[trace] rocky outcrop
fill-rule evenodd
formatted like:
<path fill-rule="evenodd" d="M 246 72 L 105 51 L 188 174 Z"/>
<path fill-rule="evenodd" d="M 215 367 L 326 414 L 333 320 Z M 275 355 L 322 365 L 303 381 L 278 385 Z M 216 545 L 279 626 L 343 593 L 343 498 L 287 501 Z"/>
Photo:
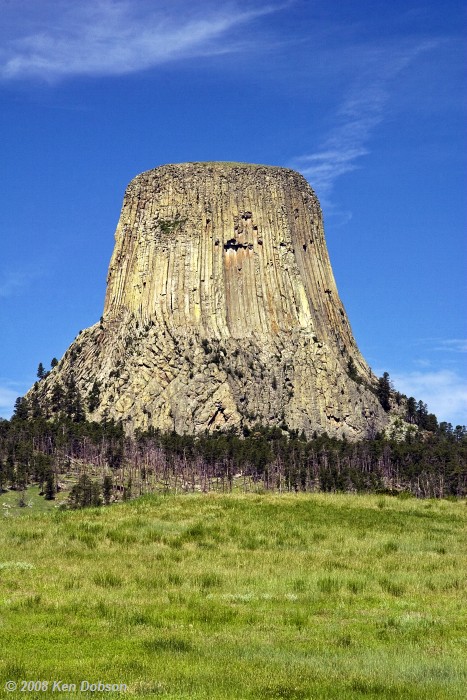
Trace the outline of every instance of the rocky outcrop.
<path fill-rule="evenodd" d="M 128 431 L 153 427 L 190 433 L 250 426 L 258 422 L 267 425 L 283 424 L 311 435 L 315 431 L 353 439 L 385 426 L 388 420 L 374 393 L 376 381 L 356 346 L 344 308 L 338 295 L 326 247 L 319 201 L 303 176 L 289 169 L 236 163 L 191 163 L 163 166 L 137 176 L 127 188 L 116 233 L 116 242 L 109 269 L 102 321 L 81 333 L 49 376 L 39 386 L 40 401 L 51 410 L 60 410 L 57 387 L 75 384 L 85 402 L 89 419 L 100 419 L 104 415 L 123 421 Z"/>

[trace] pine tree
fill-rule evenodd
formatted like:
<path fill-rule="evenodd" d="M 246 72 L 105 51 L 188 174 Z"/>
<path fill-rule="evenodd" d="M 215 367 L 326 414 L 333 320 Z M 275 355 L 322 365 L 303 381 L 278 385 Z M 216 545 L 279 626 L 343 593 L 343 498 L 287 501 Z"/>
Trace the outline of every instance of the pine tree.
<path fill-rule="evenodd" d="M 387 413 L 390 409 L 390 403 L 391 385 L 388 372 L 384 372 L 383 376 L 378 380 L 378 384 L 377 395 L 381 405 Z"/>
<path fill-rule="evenodd" d="M 32 462 L 32 478 L 41 484 L 41 491 L 44 491 L 44 485 L 48 474 L 51 470 L 51 457 L 41 452 L 35 451 L 33 455 Z"/>
<path fill-rule="evenodd" d="M 82 474 L 77 482 L 71 490 L 69 500 L 69 507 L 75 509 L 93 506 L 100 506 L 102 502 L 100 492 L 100 487 L 98 483 L 91 480 L 91 478 L 86 474 Z"/>
<path fill-rule="evenodd" d="M 42 363 L 41 361 L 38 366 L 37 372 L 37 376 L 39 380 L 43 380 L 46 375 L 46 372 Z"/>
<path fill-rule="evenodd" d="M 49 471 L 46 476 L 45 485 L 45 500 L 54 500 L 56 491 L 54 477 L 53 472 Z"/>
<path fill-rule="evenodd" d="M 359 375 L 354 361 L 352 357 L 350 357 L 348 361 L 347 368 L 347 373 L 350 379 L 351 379 L 357 383 L 361 383 L 361 379 Z"/>
<path fill-rule="evenodd" d="M 81 398 L 81 397 L 78 391 L 75 406 L 74 421 L 80 423 L 85 421 L 85 412 Z"/>
<path fill-rule="evenodd" d="M 75 410 L 75 406 L 77 390 L 76 384 L 73 376 L 71 375 L 68 379 L 65 390 L 64 401 L 64 409 L 66 414 L 69 418 L 73 418 Z"/>
<path fill-rule="evenodd" d="M 415 423 L 416 421 L 416 401 L 414 397 L 409 397 L 407 401 L 407 411 L 406 415 L 408 423 Z"/>
<path fill-rule="evenodd" d="M 63 409 L 64 399 L 64 395 L 65 397 L 63 386 L 58 382 L 53 385 L 51 396 L 51 408 L 53 413 L 58 413 Z"/>
<path fill-rule="evenodd" d="M 425 428 L 426 419 L 428 415 L 428 411 L 427 404 L 420 400 L 417 404 L 416 409 L 416 418 L 418 426 L 423 429 Z"/>
<path fill-rule="evenodd" d="M 77 422 L 83 422 L 85 419 L 85 414 L 80 393 L 73 375 L 70 375 L 67 384 L 64 399 L 64 407 L 66 415 L 74 421 Z"/>
<path fill-rule="evenodd" d="M 90 393 L 87 400 L 88 408 L 89 411 L 92 412 L 98 408 L 100 401 L 100 388 L 99 384 L 96 380 L 93 385 Z"/>
<path fill-rule="evenodd" d="M 101 491 L 98 481 L 93 481 L 91 487 L 91 506 L 95 507 L 97 506 L 101 506 L 102 504 Z"/>
<path fill-rule="evenodd" d="M 13 418 L 20 420 L 27 420 L 29 413 L 29 405 L 27 399 L 24 397 L 17 397 L 14 407 L 14 411 Z"/>
<path fill-rule="evenodd" d="M 436 415 L 432 413 L 428 413 L 426 417 L 425 422 L 424 429 L 430 432 L 435 433 L 438 429 L 438 421 Z"/>
<path fill-rule="evenodd" d="M 14 460 L 13 456 L 10 452 L 7 457 L 5 468 L 5 484 L 9 484 L 13 487 L 15 484 L 15 475 Z"/>
<path fill-rule="evenodd" d="M 38 387 L 37 381 L 34 386 L 33 391 L 31 395 L 30 405 L 30 409 L 32 418 L 40 418 L 43 414 L 38 395 L 37 391 Z"/>
<path fill-rule="evenodd" d="M 131 499 L 132 495 L 132 481 L 131 476 L 128 480 L 128 481 L 126 486 L 124 486 L 123 493 L 123 500 L 126 501 Z"/>
<path fill-rule="evenodd" d="M 26 462 L 22 461 L 16 464 L 15 475 L 15 482 L 16 488 L 21 491 L 25 491 L 27 485 L 28 479 L 28 466 Z"/>
<path fill-rule="evenodd" d="M 111 475 L 106 475 L 103 480 L 103 486 L 102 490 L 103 492 L 103 497 L 105 505 L 109 504 L 111 499 L 113 488 L 113 484 Z"/>

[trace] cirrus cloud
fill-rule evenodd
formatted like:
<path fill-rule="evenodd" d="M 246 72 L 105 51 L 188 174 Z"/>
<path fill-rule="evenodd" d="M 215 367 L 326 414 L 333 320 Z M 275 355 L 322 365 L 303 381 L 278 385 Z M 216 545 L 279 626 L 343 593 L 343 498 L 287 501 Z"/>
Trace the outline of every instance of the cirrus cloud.
<path fill-rule="evenodd" d="M 207 0 L 191 6 L 179 1 L 157 3 L 156 7 L 144 2 L 124 0 L 84 0 L 78 4 L 58 1 L 41 3 L 42 13 L 28 1 L 23 3 L 23 16 L 14 15 L 10 22 L 10 34 L 0 54 L 0 77 L 4 79 L 40 78 L 51 82 L 73 76 L 101 76 L 122 75 L 144 70 L 166 62 L 195 56 L 219 54 L 235 50 L 235 41 L 229 39 L 231 30 L 265 15 L 278 11 L 289 3 L 279 5 L 251 4 L 228 4 L 223 6 Z"/>
<path fill-rule="evenodd" d="M 328 132 L 316 151 L 296 157 L 291 163 L 292 167 L 296 167 L 310 182 L 318 194 L 322 204 L 329 205 L 329 198 L 336 180 L 340 177 L 359 168 L 359 160 L 370 152 L 369 143 L 375 129 L 385 118 L 394 88 L 393 81 L 412 63 L 422 54 L 439 46 L 439 41 L 432 39 L 409 44 L 405 42 L 391 47 L 376 49 L 367 46 L 355 51 L 356 77 L 349 86 L 341 104 L 332 118 L 334 125 Z"/>

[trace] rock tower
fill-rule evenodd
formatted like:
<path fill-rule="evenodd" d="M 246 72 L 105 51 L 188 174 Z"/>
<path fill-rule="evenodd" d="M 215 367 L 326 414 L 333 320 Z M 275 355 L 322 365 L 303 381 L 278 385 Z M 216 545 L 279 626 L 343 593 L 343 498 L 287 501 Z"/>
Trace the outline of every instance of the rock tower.
<path fill-rule="evenodd" d="M 304 177 L 291 169 L 236 163 L 189 163 L 162 166 L 137 176 L 127 187 L 115 236 L 116 242 L 109 269 L 102 321 L 80 333 L 57 366 L 38 387 L 40 401 L 51 412 L 61 410 L 60 392 L 76 386 L 89 419 L 99 420 L 104 416 L 123 421 L 127 431 L 152 427 L 184 433 L 236 429 L 256 424 L 289 426 L 311 436 L 314 431 L 355 439 L 385 426 L 389 420 L 374 394 L 376 380 L 359 352 L 335 284 L 325 242 L 320 204 Z"/>

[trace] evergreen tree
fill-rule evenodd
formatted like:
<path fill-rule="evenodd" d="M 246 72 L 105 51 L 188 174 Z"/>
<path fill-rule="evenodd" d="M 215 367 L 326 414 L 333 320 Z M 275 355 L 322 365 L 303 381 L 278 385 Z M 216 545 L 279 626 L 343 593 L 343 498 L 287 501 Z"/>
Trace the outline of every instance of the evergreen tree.
<path fill-rule="evenodd" d="M 56 491 L 54 477 L 53 472 L 49 471 L 46 476 L 45 485 L 45 500 L 54 500 Z"/>
<path fill-rule="evenodd" d="M 132 493 L 132 483 L 131 476 L 128 480 L 128 481 L 126 486 L 124 486 L 123 493 L 123 500 L 126 501 L 131 499 Z"/>
<path fill-rule="evenodd" d="M 74 421 L 77 422 L 84 422 L 85 416 L 82 401 L 76 382 L 73 375 L 70 375 L 66 387 L 64 399 L 64 407 L 66 415 Z"/>
<path fill-rule="evenodd" d="M 109 442 L 106 452 L 106 459 L 109 466 L 113 470 L 117 469 L 121 466 L 123 459 L 123 440 L 117 440 L 119 439 Z"/>
<path fill-rule="evenodd" d="M 351 379 L 357 383 L 361 383 L 361 379 L 359 375 L 354 361 L 352 357 L 350 357 L 348 361 L 347 368 L 347 373 L 350 379 Z"/>
<path fill-rule="evenodd" d="M 100 388 L 99 384 L 96 380 L 93 385 L 87 401 L 89 411 L 92 412 L 98 408 L 100 401 Z"/>
<path fill-rule="evenodd" d="M 387 413 L 390 409 L 390 403 L 391 385 L 388 372 L 384 372 L 383 377 L 379 378 L 378 383 L 377 395 L 381 405 Z"/>
<path fill-rule="evenodd" d="M 100 506 L 102 502 L 101 501 L 100 488 L 98 483 L 91 480 L 91 478 L 86 474 L 82 474 L 77 482 L 71 490 L 69 500 L 69 507 L 75 509 L 93 506 Z"/>
<path fill-rule="evenodd" d="M 37 376 L 39 380 L 41 380 L 46 376 L 46 372 L 42 363 L 41 361 L 38 366 L 37 372 Z"/>
<path fill-rule="evenodd" d="M 27 485 L 28 479 L 28 464 L 22 461 L 16 464 L 15 475 L 15 487 L 21 491 L 25 491 Z"/>
<path fill-rule="evenodd" d="M 437 431 L 438 427 L 438 422 L 435 414 L 429 413 L 428 413 L 425 419 L 424 428 L 427 431 L 435 433 Z"/>
<path fill-rule="evenodd" d="M 30 401 L 30 407 L 31 417 L 35 419 L 36 418 L 40 418 L 43 414 L 41 406 L 39 402 L 39 399 L 37 391 L 38 387 L 37 381 L 34 386 Z"/>
<path fill-rule="evenodd" d="M 81 398 L 81 397 L 78 391 L 75 407 L 74 417 L 74 421 L 80 423 L 85 421 L 85 412 Z"/>
<path fill-rule="evenodd" d="M 14 411 L 13 418 L 20 420 L 27 420 L 29 413 L 29 405 L 27 399 L 24 397 L 17 397 L 14 407 Z"/>
<path fill-rule="evenodd" d="M 15 475 L 14 460 L 13 456 L 10 452 L 7 457 L 5 468 L 5 485 L 9 484 L 14 487 L 15 481 Z"/>
<path fill-rule="evenodd" d="M 407 401 L 407 409 L 406 418 L 409 423 L 415 423 L 417 414 L 416 413 L 416 401 L 414 397 L 409 397 Z"/>
<path fill-rule="evenodd" d="M 57 358 L 54 357 L 51 361 L 51 369 L 53 369 L 58 365 L 58 361 Z"/>
<path fill-rule="evenodd" d="M 427 404 L 420 400 L 417 404 L 416 409 L 416 421 L 419 427 L 423 429 L 425 428 L 426 419 L 428 414 Z"/>
<path fill-rule="evenodd" d="M 51 408 L 53 413 L 59 413 L 63 409 L 64 405 L 64 399 L 65 395 L 63 387 L 59 382 L 55 382 L 53 386 L 51 394 Z"/>
<path fill-rule="evenodd" d="M 109 504 L 111 499 L 113 488 L 113 484 L 111 475 L 106 475 L 103 480 L 103 486 L 102 490 L 103 492 L 103 497 L 105 505 Z"/>
<path fill-rule="evenodd" d="M 102 506 L 101 490 L 99 485 L 98 482 L 94 481 L 93 483 L 92 481 L 91 492 L 91 506 L 95 507 L 98 506 Z"/>
<path fill-rule="evenodd" d="M 441 435 L 445 436 L 449 439 L 452 439 L 453 435 L 453 427 L 451 423 L 443 421 L 439 425 L 439 431 Z"/>
<path fill-rule="evenodd" d="M 32 461 L 32 478 L 41 484 L 41 491 L 44 491 L 44 485 L 48 474 L 51 470 L 51 457 L 41 452 L 36 451 L 33 456 Z"/>

